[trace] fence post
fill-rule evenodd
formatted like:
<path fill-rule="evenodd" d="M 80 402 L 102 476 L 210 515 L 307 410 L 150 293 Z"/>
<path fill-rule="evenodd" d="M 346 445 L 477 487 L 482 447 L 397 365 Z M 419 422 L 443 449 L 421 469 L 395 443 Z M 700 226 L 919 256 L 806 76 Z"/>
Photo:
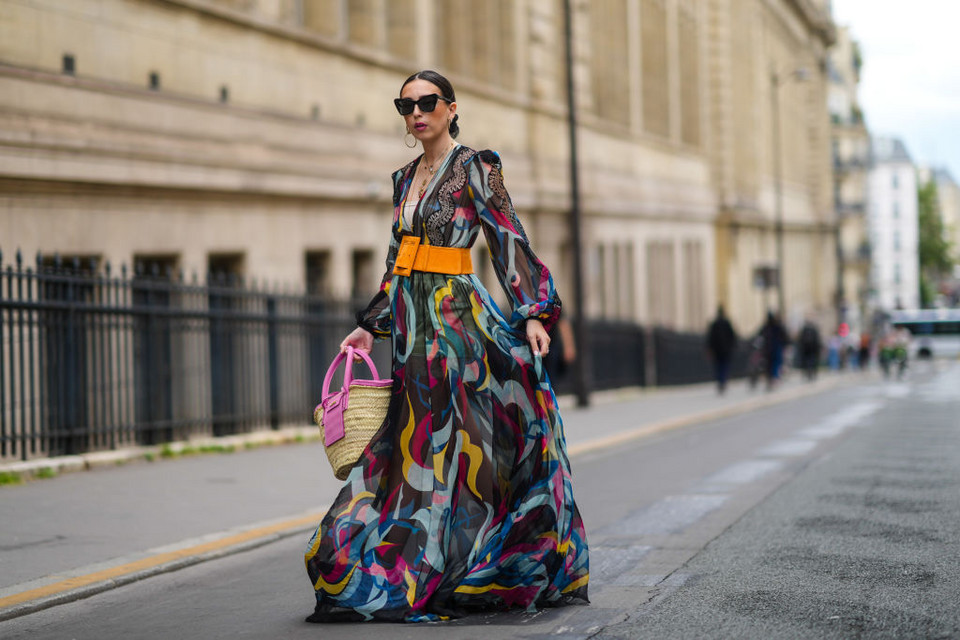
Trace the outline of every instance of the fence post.
<path fill-rule="evenodd" d="M 7 406 L 5 397 L 4 352 L 4 346 L 5 342 L 4 333 L 4 307 L 0 304 L 0 459 L 5 458 L 7 454 L 8 443 L 7 424 L 6 418 Z M 2 250 L 0 250 L 0 302 L 3 301 L 3 258 Z M 12 440 L 10 444 L 12 448 Z"/>
<path fill-rule="evenodd" d="M 268 341 L 268 372 L 270 425 L 272 429 L 279 429 L 279 375 L 277 333 L 277 312 L 276 308 L 277 300 L 275 296 L 269 296 L 266 301 L 268 316 L 267 323 Z"/>
<path fill-rule="evenodd" d="M 657 368 L 656 349 L 655 330 L 652 325 L 648 325 L 643 328 L 644 334 L 644 386 L 649 387 L 655 387 L 657 384 Z"/>

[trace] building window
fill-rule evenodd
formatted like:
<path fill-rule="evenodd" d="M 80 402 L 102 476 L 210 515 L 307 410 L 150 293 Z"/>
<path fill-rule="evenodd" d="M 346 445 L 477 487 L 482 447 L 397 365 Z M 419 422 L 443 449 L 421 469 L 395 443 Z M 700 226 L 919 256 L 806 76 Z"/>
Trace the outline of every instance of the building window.
<path fill-rule="evenodd" d="M 62 58 L 62 72 L 67 75 L 75 75 L 76 71 L 75 58 L 73 54 L 64 54 Z"/>
<path fill-rule="evenodd" d="M 302 3 L 302 20 L 305 28 L 331 38 L 337 37 L 341 33 L 342 14 L 339 0 L 309 0 Z"/>
<path fill-rule="evenodd" d="M 681 90 L 680 95 L 680 113 L 681 139 L 686 144 L 699 147 L 701 134 L 700 129 L 700 68 L 698 26 L 698 18 L 695 12 L 695 7 L 685 4 L 681 5 L 679 16 L 679 57 Z"/>
<path fill-rule="evenodd" d="M 516 81 L 516 66 L 514 40 L 515 26 L 513 17 L 516 4 L 511 0 L 489 0 L 482 2 L 467 2 L 461 1 L 435 2 L 436 27 L 438 36 L 437 51 L 446 68 L 457 73 L 473 77 L 481 81 L 507 88 L 514 88 Z"/>
<path fill-rule="evenodd" d="M 894 251 L 899 252 L 901 248 L 900 233 L 899 231 L 894 231 L 893 239 L 893 243 Z"/>
<path fill-rule="evenodd" d="M 893 218 L 895 219 L 899 219 L 900 214 L 899 203 L 894 201 L 893 206 Z"/>
<path fill-rule="evenodd" d="M 327 295 L 330 290 L 330 267 L 331 259 L 330 252 L 326 250 L 319 251 L 308 251 L 305 256 L 306 284 L 306 290 L 309 296 L 320 296 Z"/>
<path fill-rule="evenodd" d="M 898 175 L 895 172 L 892 176 L 892 185 L 893 189 L 898 189 L 899 185 Z"/>
<path fill-rule="evenodd" d="M 222 282 L 229 282 L 231 286 L 242 278 L 244 270 L 244 257 L 242 253 L 226 253 L 224 254 L 212 254 L 208 255 L 207 265 L 208 269 L 208 278 Z"/>
<path fill-rule="evenodd" d="M 674 255 L 674 247 L 672 241 L 651 241 L 646 244 L 647 260 L 648 296 L 648 322 L 658 326 L 674 328 L 676 324 L 676 318 L 677 282 Z"/>
<path fill-rule="evenodd" d="M 349 0 L 347 4 L 347 14 L 348 36 L 351 41 L 371 47 L 376 46 L 378 42 L 378 27 L 380 22 L 379 3 L 372 0 Z"/>
<path fill-rule="evenodd" d="M 179 264 L 179 257 L 175 255 L 136 255 L 133 260 L 134 272 L 131 289 L 133 303 L 138 308 L 156 310 L 152 313 L 136 314 L 133 325 L 134 377 L 135 409 L 138 423 L 149 427 L 137 430 L 137 443 L 147 445 L 168 442 L 174 438 L 173 428 L 167 426 L 174 417 L 173 396 L 175 329 L 172 319 L 162 311 L 173 306 L 175 291 L 172 283 Z"/>
<path fill-rule="evenodd" d="M 591 3 L 590 26 L 592 32 L 591 83 L 594 109 L 599 118 L 629 126 L 630 115 L 629 92 L 629 83 L 624 73 L 624 63 L 628 54 L 627 9 L 625 0 L 608 0 L 606 3 Z"/>
<path fill-rule="evenodd" d="M 609 316 L 607 296 L 606 252 L 603 244 L 597 244 L 593 254 L 593 262 L 591 270 L 594 282 L 592 289 L 597 295 L 597 302 L 599 311 L 598 317 L 605 318 Z"/>
<path fill-rule="evenodd" d="M 898 263 L 894 263 L 894 281 L 897 285 L 901 284 L 902 277 L 901 272 L 901 265 Z"/>
<path fill-rule="evenodd" d="M 667 138 L 670 132 L 669 101 L 668 47 L 667 32 L 667 11 L 663 0 L 641 0 L 641 15 L 643 122 L 646 132 Z"/>
<path fill-rule="evenodd" d="M 355 298 L 369 298 L 372 294 L 372 289 L 375 285 L 374 278 L 374 256 L 373 251 L 366 249 L 353 250 L 352 261 L 352 280 L 351 295 Z"/>
<path fill-rule="evenodd" d="M 416 45 L 417 41 L 416 22 L 417 13 L 413 0 L 390 0 L 386 7 L 386 22 L 387 48 L 393 55 L 406 60 L 414 60 L 416 56 Z"/>
<path fill-rule="evenodd" d="M 706 322 L 706 310 L 704 302 L 705 296 L 704 283 L 706 279 L 704 272 L 703 249 L 703 243 L 695 240 L 691 240 L 683 242 L 683 258 L 684 262 L 686 286 L 684 287 L 686 295 L 686 309 L 687 315 L 686 322 L 687 328 L 698 329 Z"/>

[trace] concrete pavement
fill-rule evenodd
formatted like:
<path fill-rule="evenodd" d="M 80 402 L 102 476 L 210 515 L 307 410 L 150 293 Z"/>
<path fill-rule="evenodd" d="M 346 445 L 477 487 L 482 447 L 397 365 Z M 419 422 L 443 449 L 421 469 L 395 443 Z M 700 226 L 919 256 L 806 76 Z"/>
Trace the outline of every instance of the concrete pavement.
<path fill-rule="evenodd" d="M 315 526 L 340 486 L 328 469 L 319 443 L 244 450 L 244 438 L 236 439 L 237 452 L 97 468 L 92 471 L 0 489 L 5 525 L 0 537 L 0 621 L 151 576 L 305 532 Z M 844 376 L 826 375 L 813 385 L 794 380 L 773 392 L 749 391 L 743 382 L 736 383 L 720 398 L 712 385 L 646 390 L 636 389 L 597 393 L 592 408 L 576 409 L 567 398 L 561 401 L 569 450 L 573 459 L 673 428 L 748 411 L 814 393 L 856 379 L 857 373 Z M 143 460 L 143 450 L 113 452 L 113 461 Z M 308 431 L 284 431 L 280 437 L 288 440 Z M 53 460 L 32 462 L 36 469 L 57 464 Z M 257 434 L 249 437 L 263 439 L 270 434 Z"/>

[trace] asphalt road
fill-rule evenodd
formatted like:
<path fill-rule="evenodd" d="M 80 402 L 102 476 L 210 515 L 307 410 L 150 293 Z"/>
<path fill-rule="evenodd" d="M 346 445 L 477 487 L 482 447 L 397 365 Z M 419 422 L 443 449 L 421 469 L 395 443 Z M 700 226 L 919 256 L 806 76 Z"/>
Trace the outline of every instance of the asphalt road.
<path fill-rule="evenodd" d="M 303 540 L 292 538 L 2 623 L 0 633 L 3 639 L 218 638 L 433 638 L 667 638 L 876 637 L 919 638 L 960 637 L 960 367 L 935 370 L 916 367 L 907 383 L 870 381 L 743 415 L 669 431 L 609 450 L 578 456 L 573 462 L 575 490 L 591 543 L 591 605 L 542 612 L 481 615 L 450 623 L 423 625 L 381 624 L 321 626 L 303 623 L 314 599 L 302 565 Z"/>

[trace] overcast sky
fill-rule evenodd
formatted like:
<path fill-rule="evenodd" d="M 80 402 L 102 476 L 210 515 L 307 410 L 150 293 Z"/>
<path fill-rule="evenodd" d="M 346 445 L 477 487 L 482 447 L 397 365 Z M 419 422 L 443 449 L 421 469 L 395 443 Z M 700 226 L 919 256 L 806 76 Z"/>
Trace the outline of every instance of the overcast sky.
<path fill-rule="evenodd" d="M 873 135 L 893 135 L 903 138 L 916 164 L 946 165 L 955 179 L 960 181 L 960 0 L 832 0 L 836 24 L 851 27 L 853 38 L 860 42 L 864 60 L 860 91 L 860 99 L 868 127 Z"/>

